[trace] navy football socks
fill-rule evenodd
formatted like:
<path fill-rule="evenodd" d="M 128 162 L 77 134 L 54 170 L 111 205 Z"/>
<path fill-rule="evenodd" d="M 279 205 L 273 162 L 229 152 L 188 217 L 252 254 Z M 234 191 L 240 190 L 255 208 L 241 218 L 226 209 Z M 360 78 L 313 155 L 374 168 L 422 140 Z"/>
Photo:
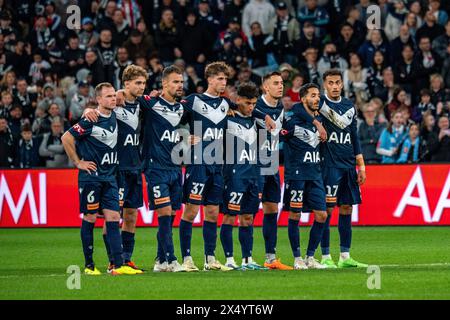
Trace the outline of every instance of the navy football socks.
<path fill-rule="evenodd" d="M 309 240 L 307 251 L 307 256 L 311 257 L 315 255 L 314 254 L 322 238 L 325 223 L 320 223 L 316 221 L 314 221 L 313 225 L 310 231 L 310 235 Z"/>
<path fill-rule="evenodd" d="M 299 220 L 289 219 L 288 220 L 288 235 L 290 243 L 294 258 L 300 257 L 301 256 L 300 247 L 300 239 L 299 224 Z"/>
<path fill-rule="evenodd" d="M 246 226 L 239 226 L 239 239 L 241 246 L 242 254 L 242 258 L 244 259 L 252 256 L 251 239 L 251 232 L 250 227 Z"/>
<path fill-rule="evenodd" d="M 107 239 L 107 235 L 105 234 L 103 234 L 103 238 L 106 250 L 108 257 L 110 263 L 112 263 L 113 259 L 111 254 L 111 250 Z"/>
<path fill-rule="evenodd" d="M 122 236 L 123 256 L 124 262 L 127 263 L 131 261 L 131 257 L 134 249 L 135 241 L 135 234 L 130 232 L 124 231 L 122 231 L 121 236 Z"/>
<path fill-rule="evenodd" d="M 217 223 L 215 222 L 210 222 L 205 220 L 203 224 L 203 229 L 204 247 L 205 255 L 208 256 L 215 256 L 214 252 L 216 247 L 217 235 Z"/>
<path fill-rule="evenodd" d="M 123 265 L 122 250 L 122 242 L 119 225 L 119 221 L 106 221 L 107 239 L 111 249 L 111 253 L 113 258 L 113 261 L 115 268 L 119 268 Z"/>
<path fill-rule="evenodd" d="M 323 233 L 321 241 L 321 249 L 322 255 L 329 255 L 330 253 L 330 224 L 331 214 L 328 214 L 324 227 Z"/>
<path fill-rule="evenodd" d="M 180 242 L 181 252 L 182 258 L 186 257 L 187 256 L 191 256 L 191 249 L 192 227 L 192 223 L 181 219 L 179 228 Z"/>
<path fill-rule="evenodd" d="M 88 266 L 92 267 L 94 266 L 93 257 L 93 235 L 94 223 L 91 223 L 85 220 L 82 220 L 82 224 L 80 232 L 82 243 L 83 251 L 85 258 L 85 266 L 88 267 Z"/>
<path fill-rule="evenodd" d="M 351 215 L 339 215 L 338 230 L 339 230 L 340 238 L 340 249 L 341 253 L 350 251 L 352 235 L 351 220 Z"/>
<path fill-rule="evenodd" d="M 220 238 L 224 252 L 226 258 L 231 257 L 233 257 L 233 241 L 232 237 L 233 231 L 233 225 L 226 224 L 222 224 L 221 226 L 220 233 Z"/>
<path fill-rule="evenodd" d="M 158 230 L 159 230 L 158 235 L 162 248 L 165 254 L 163 255 L 167 258 L 162 261 L 164 261 L 167 259 L 168 263 L 170 263 L 176 259 L 174 255 L 173 248 L 171 231 L 171 217 L 169 216 L 160 216 L 162 217 L 158 217 L 158 225 L 159 223 Z"/>
<path fill-rule="evenodd" d="M 264 214 L 263 223 L 263 235 L 265 242 L 266 255 L 267 254 L 275 254 L 276 249 L 277 237 L 277 217 L 278 217 L 277 213 L 267 213 L 269 214 Z"/>

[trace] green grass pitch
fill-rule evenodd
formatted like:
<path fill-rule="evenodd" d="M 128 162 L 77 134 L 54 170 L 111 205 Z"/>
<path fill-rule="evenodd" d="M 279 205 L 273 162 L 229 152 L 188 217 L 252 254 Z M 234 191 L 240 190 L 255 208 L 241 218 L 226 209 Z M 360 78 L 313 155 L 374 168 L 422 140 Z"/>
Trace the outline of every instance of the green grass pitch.
<path fill-rule="evenodd" d="M 106 274 L 97 277 L 81 276 L 81 290 L 68 290 L 66 283 L 69 275 L 65 272 L 69 265 L 84 265 L 78 229 L 0 229 L 0 299 L 209 299 L 402 299 L 450 299 L 450 227 L 354 227 L 352 256 L 359 261 L 380 266 L 381 274 L 381 289 L 368 290 L 367 283 L 370 276 L 365 269 L 286 271 L 205 272 L 193 273 L 156 273 L 148 272 L 144 275 L 113 277 Z M 140 266 L 151 271 L 156 250 L 155 228 L 138 228 L 134 260 Z M 278 256 L 286 263 L 293 263 L 286 228 L 278 228 Z M 203 244 L 201 228 L 194 228 L 192 247 L 194 261 L 201 268 L 203 261 Z M 103 273 L 106 265 L 106 256 L 100 229 L 95 230 L 95 261 Z M 263 263 L 264 247 L 261 228 L 255 228 L 254 255 L 257 262 Z M 331 228 L 332 251 L 335 261 L 338 256 L 339 235 L 336 228 Z M 308 227 L 301 227 L 301 250 L 305 253 L 309 231 Z M 234 233 L 235 260 L 240 261 L 240 249 L 235 228 Z M 179 254 L 178 229 L 174 229 L 174 236 L 177 256 Z M 219 240 L 216 255 L 223 262 L 223 252 Z"/>

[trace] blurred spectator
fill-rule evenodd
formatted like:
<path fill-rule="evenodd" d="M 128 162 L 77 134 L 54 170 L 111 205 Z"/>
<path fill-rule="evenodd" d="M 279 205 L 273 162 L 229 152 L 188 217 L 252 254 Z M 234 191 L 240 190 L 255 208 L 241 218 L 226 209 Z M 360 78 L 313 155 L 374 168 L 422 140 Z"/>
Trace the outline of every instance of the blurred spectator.
<path fill-rule="evenodd" d="M 129 58 L 129 55 L 127 50 L 126 47 L 120 46 L 117 50 L 116 60 L 114 62 L 114 82 L 113 84 L 116 89 L 122 88 L 122 74 L 126 67 L 132 64 L 132 62 Z"/>
<path fill-rule="evenodd" d="M 393 93 L 393 97 L 390 103 L 388 104 L 387 105 L 385 110 L 386 118 L 389 120 L 394 111 L 398 110 L 401 108 L 405 107 L 409 109 L 411 107 L 407 103 L 408 98 L 405 90 L 399 87 L 396 87 Z"/>
<path fill-rule="evenodd" d="M 34 49 L 46 50 L 50 41 L 54 39 L 54 35 L 50 29 L 47 25 L 47 20 L 45 16 L 41 15 L 36 17 L 36 21 L 33 29 L 29 35 L 29 41 Z"/>
<path fill-rule="evenodd" d="M 442 71 L 441 74 L 444 80 L 445 86 L 446 88 L 450 88 L 450 42 L 447 47 L 447 56 L 443 63 Z"/>
<path fill-rule="evenodd" d="M 418 72 L 416 80 L 417 82 L 417 87 L 420 89 L 429 87 L 429 83 L 430 75 L 438 72 L 441 65 L 439 57 L 431 48 L 431 43 L 429 37 L 423 36 L 419 41 L 419 48 L 420 50 L 417 54 L 415 59 L 418 67 Z"/>
<path fill-rule="evenodd" d="M 138 1 L 134 0 L 118 0 L 117 5 L 118 8 L 122 10 L 125 19 L 130 28 L 135 28 L 137 25 L 141 17 L 141 9 L 138 3 Z"/>
<path fill-rule="evenodd" d="M 367 33 L 366 23 L 365 25 L 360 18 L 361 17 L 360 12 L 356 7 L 352 6 L 347 9 L 347 17 L 346 22 L 350 24 L 353 28 L 354 32 L 357 37 L 358 41 L 358 43 L 362 43 L 365 40 Z"/>
<path fill-rule="evenodd" d="M 300 102 L 301 100 L 299 93 L 301 86 L 306 83 L 305 82 L 304 76 L 300 73 L 294 75 L 292 82 L 292 87 L 287 90 L 286 95 L 286 96 L 290 97 L 291 101 L 294 103 Z"/>
<path fill-rule="evenodd" d="M 379 98 L 377 97 L 373 97 L 369 102 L 374 108 L 376 112 L 376 121 L 384 126 L 385 126 L 388 124 L 388 120 L 386 118 L 384 111 L 384 105 L 383 101 Z"/>
<path fill-rule="evenodd" d="M 97 30 L 102 30 L 107 29 L 112 30 L 114 27 L 114 23 L 113 19 L 114 13 L 117 8 L 117 6 L 116 1 L 111 0 L 107 2 L 105 7 L 103 4 L 106 1 L 102 1 L 101 7 L 98 12 L 96 16 L 97 26 Z"/>
<path fill-rule="evenodd" d="M 450 93 L 448 88 L 447 91 L 444 87 L 444 82 L 442 76 L 437 73 L 430 76 L 430 81 L 431 103 L 436 107 L 436 111 L 437 115 L 441 115 L 443 113 L 448 113 L 448 110 L 444 110 L 446 102 L 450 100 Z"/>
<path fill-rule="evenodd" d="M 300 27 L 298 22 L 295 17 L 291 16 L 289 13 L 288 8 L 285 2 L 278 2 L 276 8 L 276 16 L 271 21 L 269 27 L 269 32 L 273 37 L 274 52 L 278 63 L 286 62 L 292 65 L 296 63 L 296 56 L 295 47 L 297 42 L 300 38 Z"/>
<path fill-rule="evenodd" d="M 14 98 L 14 102 L 22 106 L 23 117 L 32 121 L 34 117 L 34 112 L 37 105 L 37 94 L 35 93 L 29 92 L 28 88 L 28 84 L 26 80 L 22 78 L 18 78 L 16 86 L 17 90 L 16 94 Z"/>
<path fill-rule="evenodd" d="M 415 39 L 409 32 L 408 28 L 406 24 L 402 24 L 404 25 L 401 25 L 399 30 L 399 34 L 395 39 L 391 41 L 391 45 L 392 61 L 398 61 L 402 59 L 402 52 L 405 46 L 409 46 L 413 49 L 413 53 L 414 53 L 415 45 Z"/>
<path fill-rule="evenodd" d="M 50 63 L 47 61 L 43 59 L 42 54 L 40 51 L 36 51 L 33 55 L 33 62 L 30 66 L 28 75 L 31 79 L 32 83 L 35 84 L 39 81 L 44 79 L 44 73 L 45 71 L 50 69 L 51 67 Z M 54 39 L 51 40 L 54 41 Z"/>
<path fill-rule="evenodd" d="M 423 114 L 423 118 L 421 124 L 421 128 L 420 135 L 422 139 L 423 151 L 424 149 L 422 159 L 427 162 L 431 161 L 432 154 L 430 148 L 430 142 L 432 143 L 434 138 L 434 134 L 437 134 L 438 130 L 435 124 L 436 122 L 434 117 L 431 111 L 428 111 Z"/>
<path fill-rule="evenodd" d="M 330 42 L 325 45 L 322 56 L 319 60 L 318 65 L 318 71 L 321 78 L 326 71 L 332 68 L 338 69 L 342 72 L 348 68 L 348 64 L 346 60 L 340 56 L 338 52 L 334 43 Z"/>
<path fill-rule="evenodd" d="M 445 33 L 445 31 L 444 27 L 436 22 L 437 21 L 436 17 L 433 13 L 432 11 L 428 11 L 425 15 L 425 23 L 417 30 L 416 34 L 416 38 L 418 42 L 419 42 L 421 38 L 426 37 L 428 37 L 430 41 L 432 41 L 439 36 Z"/>
<path fill-rule="evenodd" d="M 420 148 L 422 147 L 421 140 L 419 136 L 419 128 L 418 124 L 413 124 L 409 127 L 408 136 L 404 141 L 400 147 L 399 157 L 395 163 L 417 163 L 422 158 L 422 154 L 423 150 Z"/>
<path fill-rule="evenodd" d="M 273 5 L 269 1 L 265 0 L 250 0 L 246 6 L 244 7 L 242 19 L 242 29 L 246 36 L 249 37 L 251 36 L 251 25 L 255 22 L 259 22 L 263 34 L 268 34 L 269 32 L 270 21 L 273 20 L 276 14 Z"/>
<path fill-rule="evenodd" d="M 43 86 L 43 98 L 39 101 L 38 102 L 37 107 L 43 109 L 45 113 L 46 112 L 51 104 L 54 103 L 58 104 L 60 108 L 60 113 L 63 117 L 66 113 L 66 107 L 64 102 L 62 98 L 58 96 L 55 95 L 55 87 L 51 84 L 48 83 Z"/>
<path fill-rule="evenodd" d="M 0 115 L 0 168 L 12 168 L 14 165 L 14 160 L 16 157 L 16 152 L 15 148 L 16 140 L 8 127 L 8 124 L 6 118 Z"/>
<path fill-rule="evenodd" d="M 64 59 L 66 64 L 66 68 L 65 73 L 69 76 L 75 76 L 77 71 L 84 65 L 85 52 L 80 47 L 80 42 L 78 36 L 75 34 L 69 36 L 68 42 L 68 46 L 64 53 Z"/>
<path fill-rule="evenodd" d="M 223 15 L 223 25 L 225 25 L 229 23 L 236 18 L 238 23 L 241 23 L 243 12 L 245 6 L 245 2 L 242 0 L 231 0 L 233 1 L 228 1 L 225 5 Z"/>
<path fill-rule="evenodd" d="M 148 57 L 150 53 L 155 51 L 154 43 L 153 38 L 149 35 L 142 32 L 138 30 L 132 30 L 129 38 L 124 44 L 124 46 L 127 50 L 130 60 L 134 60 L 137 56 L 141 56 Z"/>
<path fill-rule="evenodd" d="M 161 20 L 156 31 L 156 43 L 158 47 L 159 51 L 159 56 L 161 60 L 162 58 L 163 65 L 171 65 L 176 58 L 181 58 L 182 54 L 181 50 L 179 49 L 180 41 L 180 32 L 178 28 L 174 19 L 173 12 L 169 9 L 167 9 L 162 12 Z"/>
<path fill-rule="evenodd" d="M 88 82 L 84 81 L 78 84 L 78 91 L 73 97 L 70 104 L 70 119 L 71 123 L 75 123 L 79 121 L 81 117 L 86 106 L 87 102 L 93 98 L 89 95 L 90 91 L 90 87 Z"/>
<path fill-rule="evenodd" d="M 124 18 L 124 14 L 121 9 L 116 9 L 114 12 L 113 17 L 114 27 L 112 30 L 112 36 L 113 42 L 115 46 L 119 46 L 125 42 L 128 38 L 131 31 L 130 25 L 129 25 L 128 21 Z"/>
<path fill-rule="evenodd" d="M 79 49 L 84 50 L 88 48 L 96 47 L 95 46 L 99 39 L 99 34 L 95 31 L 93 22 L 92 18 L 88 17 L 86 17 L 82 19 L 82 28 L 78 36 L 79 38 Z"/>
<path fill-rule="evenodd" d="M 394 78 L 395 82 L 399 84 L 403 88 L 410 94 L 417 90 L 416 79 L 418 72 L 419 72 L 417 63 L 414 59 L 414 51 L 412 47 L 408 44 L 406 44 L 401 52 L 401 58 L 399 59 L 395 58 L 396 63 L 394 67 Z"/>
<path fill-rule="evenodd" d="M 349 68 L 344 71 L 343 76 L 344 88 L 345 96 L 353 101 L 357 107 L 360 107 L 368 101 L 370 97 L 367 84 L 367 80 L 368 74 L 367 69 L 363 68 L 362 69 L 361 60 L 357 53 L 350 53 L 350 64 Z"/>
<path fill-rule="evenodd" d="M 6 62 L 10 63 L 10 65 L 16 73 L 18 77 L 27 77 L 29 72 L 29 67 L 32 62 L 31 49 L 31 44 L 27 43 L 22 40 L 18 40 L 18 41 L 12 44 L 14 50 L 9 52 L 5 53 Z"/>
<path fill-rule="evenodd" d="M 0 116 L 5 118 L 8 119 L 9 119 L 10 115 L 10 111 L 13 105 L 13 97 L 11 93 L 7 91 L 3 91 L 1 92 L 0 111 Z"/>
<path fill-rule="evenodd" d="M 417 31 L 422 25 L 422 19 L 417 15 L 415 13 L 409 12 L 406 16 L 405 20 L 405 24 L 408 28 L 408 31 L 411 37 L 412 37 L 416 40 L 416 35 Z M 417 0 L 416 2 L 414 2 L 412 6 L 419 3 Z"/>
<path fill-rule="evenodd" d="M 436 18 L 436 22 L 440 25 L 445 26 L 448 21 L 448 13 L 443 10 L 441 10 L 441 1 L 439 0 L 429 0 L 429 8 L 432 13 Z"/>
<path fill-rule="evenodd" d="M 92 76 L 92 85 L 95 86 L 102 82 L 105 82 L 106 80 L 104 69 L 102 62 L 98 57 L 97 52 L 93 49 L 88 49 L 85 54 L 85 56 L 86 66 Z"/>
<path fill-rule="evenodd" d="M 338 37 L 335 43 L 337 50 L 346 60 L 350 60 L 350 53 L 357 52 L 360 45 L 360 43 L 355 35 L 353 27 L 351 24 L 346 22 L 340 28 L 340 32 Z"/>
<path fill-rule="evenodd" d="M 18 168 L 32 168 L 40 166 L 39 146 L 37 138 L 33 136 L 30 124 L 24 124 L 21 129 L 21 137 L 17 145 L 16 157 L 16 161 L 15 166 Z"/>
<path fill-rule="evenodd" d="M 206 62 L 207 46 L 205 46 L 205 43 L 211 43 L 210 36 L 206 28 L 197 22 L 197 17 L 194 11 L 190 11 L 187 15 L 187 20 L 185 26 L 181 29 L 181 33 L 180 40 L 181 38 L 180 48 L 182 56 L 186 63 L 191 64 L 202 64 Z"/>
<path fill-rule="evenodd" d="M 358 133 L 361 144 L 362 153 L 364 157 L 365 162 L 369 164 L 380 163 L 381 161 L 381 156 L 376 152 L 377 144 L 384 126 L 376 121 L 376 117 L 377 113 L 375 107 L 372 103 L 366 103 L 362 108 L 362 112 L 364 120 L 360 125 L 358 129 Z"/>
<path fill-rule="evenodd" d="M 313 23 L 316 28 L 316 35 L 319 37 L 324 37 L 326 34 L 326 30 L 328 26 L 330 18 L 326 8 L 320 7 L 317 0 L 305 0 L 305 6 L 299 7 L 298 12 L 298 18 L 300 23 L 302 24 L 308 21 Z"/>
<path fill-rule="evenodd" d="M 99 42 L 95 48 L 97 55 L 98 59 L 100 60 L 103 67 L 103 72 L 105 81 L 112 83 L 113 81 L 113 74 L 114 70 L 113 66 L 115 58 L 116 52 L 116 48 L 112 41 L 112 34 L 111 30 L 107 29 L 103 29 L 100 33 Z"/>
<path fill-rule="evenodd" d="M 389 41 L 392 41 L 399 36 L 400 27 L 403 23 L 408 12 L 408 10 L 406 9 L 404 0 L 393 0 L 393 7 L 388 14 L 386 20 L 384 31 Z"/>
<path fill-rule="evenodd" d="M 24 122 L 22 119 L 22 110 L 20 105 L 16 104 L 15 104 L 11 107 L 10 112 L 10 114 L 8 124 L 8 126 L 10 130 L 14 137 L 19 138 L 20 134 L 21 127 Z M 26 121 L 29 122 L 29 120 Z"/>
<path fill-rule="evenodd" d="M 403 123 L 403 117 L 400 111 L 394 111 L 387 127 L 388 128 L 384 128 L 378 141 L 376 152 L 382 156 L 382 163 L 395 163 L 398 155 L 399 147 L 403 142 L 407 135 L 408 134 L 406 128 Z"/>
<path fill-rule="evenodd" d="M 51 124 L 51 132 L 45 133 L 42 141 L 39 148 L 39 155 L 44 158 L 46 158 L 46 167 L 51 168 L 68 167 L 68 158 L 65 152 L 61 141 L 61 137 L 63 133 L 63 123 L 61 118 L 54 118 Z"/>
<path fill-rule="evenodd" d="M 437 114 L 436 110 L 436 106 L 432 103 L 431 102 L 431 91 L 428 89 L 422 89 L 420 92 L 420 102 L 417 106 L 417 111 L 420 116 L 418 119 L 420 121 L 426 112 L 427 113 L 431 113 L 435 118 Z"/>
<path fill-rule="evenodd" d="M 381 52 L 385 59 L 387 64 L 389 64 L 389 56 L 390 52 L 389 50 L 389 46 L 383 39 L 380 30 L 374 29 L 369 32 L 369 39 L 371 40 L 366 40 L 361 46 L 358 51 L 358 53 L 361 57 L 363 61 L 363 66 L 367 68 L 371 66 L 374 56 L 376 52 Z"/>
<path fill-rule="evenodd" d="M 297 49 L 299 53 L 298 61 L 305 62 L 304 53 L 308 48 L 312 47 L 322 51 L 322 42 L 321 38 L 317 37 L 315 34 L 315 28 L 312 22 L 306 21 L 308 22 L 303 23 L 301 30 L 300 39 L 297 43 Z"/>
<path fill-rule="evenodd" d="M 450 162 L 450 137 L 449 120 L 447 115 L 439 117 L 438 122 L 438 129 L 439 129 L 438 133 L 431 134 L 429 141 L 429 148 L 431 156 L 431 162 Z"/>
<path fill-rule="evenodd" d="M 450 20 L 445 24 L 445 28 L 446 32 L 443 34 L 435 38 L 432 43 L 432 48 L 439 56 L 442 60 L 443 60 L 448 56 L 447 49 L 450 44 Z"/>
<path fill-rule="evenodd" d="M 305 76 L 305 82 L 311 82 L 319 85 L 322 83 L 322 79 L 320 76 L 318 69 L 318 65 L 317 61 L 318 57 L 318 51 L 317 49 L 313 47 L 308 47 L 304 53 L 304 56 L 306 61 L 300 64 L 300 67 L 301 71 Z"/>
<path fill-rule="evenodd" d="M 263 33 L 261 26 L 258 22 L 254 22 L 251 26 L 251 35 L 248 40 L 249 44 L 249 63 L 252 68 L 254 72 L 259 72 L 262 76 L 266 73 L 272 71 L 278 67 L 278 64 L 274 56 L 273 51 L 273 40 L 272 36 Z"/>

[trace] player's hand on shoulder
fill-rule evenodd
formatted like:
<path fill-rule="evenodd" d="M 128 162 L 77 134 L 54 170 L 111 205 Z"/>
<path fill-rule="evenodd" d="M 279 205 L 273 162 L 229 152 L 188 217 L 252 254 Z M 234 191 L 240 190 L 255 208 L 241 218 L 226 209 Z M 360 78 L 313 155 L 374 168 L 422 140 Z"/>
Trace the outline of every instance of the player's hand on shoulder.
<path fill-rule="evenodd" d="M 89 161 L 80 160 L 79 162 L 75 163 L 75 166 L 80 170 L 86 171 L 90 174 L 96 171 L 97 169 L 95 162 Z"/>
<path fill-rule="evenodd" d="M 321 122 L 317 120 L 316 120 L 313 122 L 317 129 L 319 133 L 319 138 L 321 142 L 326 142 L 327 140 L 327 133 Z"/>
<path fill-rule="evenodd" d="M 83 111 L 82 118 L 86 118 L 88 121 L 93 122 L 97 122 L 98 120 L 99 115 L 97 109 L 89 108 L 87 108 Z"/>
<path fill-rule="evenodd" d="M 124 106 L 125 104 L 125 96 L 124 91 L 125 90 L 121 89 L 116 92 L 116 105 L 119 106 Z"/>
<path fill-rule="evenodd" d="M 234 117 L 235 115 L 235 113 L 233 109 L 229 108 L 227 114 L 227 116 Z"/>
<path fill-rule="evenodd" d="M 276 129 L 276 124 L 274 120 L 268 115 L 266 115 L 265 118 L 265 124 L 268 131 L 272 131 Z"/>

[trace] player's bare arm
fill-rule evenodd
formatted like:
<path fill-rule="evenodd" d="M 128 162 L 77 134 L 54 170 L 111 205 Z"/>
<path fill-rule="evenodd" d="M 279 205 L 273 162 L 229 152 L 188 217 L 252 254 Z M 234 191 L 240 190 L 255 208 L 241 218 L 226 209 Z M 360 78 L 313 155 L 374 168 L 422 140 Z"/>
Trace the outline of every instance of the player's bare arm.
<path fill-rule="evenodd" d="M 68 156 L 77 168 L 81 170 L 86 171 L 90 174 L 92 173 L 90 172 L 95 172 L 97 170 L 96 165 L 94 162 L 81 160 L 78 156 L 76 152 L 75 141 L 74 137 L 68 132 L 66 132 L 62 137 L 62 142 L 65 150 Z"/>

